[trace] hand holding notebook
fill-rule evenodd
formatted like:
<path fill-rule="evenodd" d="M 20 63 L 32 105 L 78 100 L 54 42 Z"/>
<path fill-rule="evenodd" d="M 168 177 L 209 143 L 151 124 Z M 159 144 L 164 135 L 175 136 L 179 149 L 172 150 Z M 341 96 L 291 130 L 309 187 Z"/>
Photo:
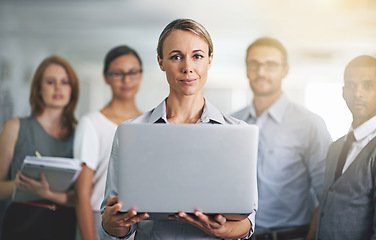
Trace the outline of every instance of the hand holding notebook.
<path fill-rule="evenodd" d="M 26 156 L 21 168 L 22 177 L 23 176 L 39 181 L 43 184 L 43 181 L 47 181 L 48 184 L 51 191 L 56 192 L 66 192 L 72 186 L 81 170 L 80 160 L 76 159 L 68 158 L 33 156 Z M 31 201 L 38 200 L 41 198 L 39 196 L 29 191 L 22 190 L 16 187 L 12 196 L 12 201 Z M 42 182 L 41 180 L 42 175 Z"/>

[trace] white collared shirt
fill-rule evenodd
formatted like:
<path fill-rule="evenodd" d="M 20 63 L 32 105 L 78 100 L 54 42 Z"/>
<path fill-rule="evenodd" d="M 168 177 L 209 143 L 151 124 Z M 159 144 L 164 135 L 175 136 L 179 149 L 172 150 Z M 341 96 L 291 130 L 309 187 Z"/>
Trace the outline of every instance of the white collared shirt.
<path fill-rule="evenodd" d="M 321 194 L 324 183 L 325 161 L 329 145 L 333 142 L 322 118 L 302 107 L 291 102 L 284 93 L 273 104 L 258 117 L 253 103 L 249 106 L 232 115 L 251 124 L 256 124 L 260 130 L 257 177 L 258 191 L 258 210 L 256 216 L 256 231 L 262 232 L 277 229 L 284 229 L 307 225 L 311 222 L 317 198 Z"/>
<path fill-rule="evenodd" d="M 347 156 L 345 164 L 342 171 L 343 174 L 346 170 L 356 158 L 361 151 L 372 139 L 376 137 L 376 116 L 373 117 L 362 124 L 355 129 L 354 130 L 352 126 L 349 131 L 349 132 L 354 131 L 355 141 L 352 145 Z"/>

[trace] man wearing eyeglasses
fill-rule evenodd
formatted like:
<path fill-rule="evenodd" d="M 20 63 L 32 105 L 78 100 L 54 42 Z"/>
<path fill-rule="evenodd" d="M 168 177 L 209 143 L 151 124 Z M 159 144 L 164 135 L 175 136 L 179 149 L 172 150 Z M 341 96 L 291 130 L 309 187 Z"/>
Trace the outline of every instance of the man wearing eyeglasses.
<path fill-rule="evenodd" d="M 304 239 L 308 232 L 310 223 L 317 203 L 317 199 L 321 192 L 323 187 L 326 153 L 332 140 L 324 122 L 321 118 L 299 105 L 292 103 L 282 91 L 282 81 L 288 73 L 289 68 L 286 49 L 278 40 L 270 38 L 259 38 L 248 47 L 246 59 L 247 75 L 254 97 L 250 105 L 240 111 L 233 114 L 234 117 L 259 126 L 260 130 L 258 158 L 258 184 L 259 204 L 255 222 L 255 233 L 252 239 L 289 240 Z"/>

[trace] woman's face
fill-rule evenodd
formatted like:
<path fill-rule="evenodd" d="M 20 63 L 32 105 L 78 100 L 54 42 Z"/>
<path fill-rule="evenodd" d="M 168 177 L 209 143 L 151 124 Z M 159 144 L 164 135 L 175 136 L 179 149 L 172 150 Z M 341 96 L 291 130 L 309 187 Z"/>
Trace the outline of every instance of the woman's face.
<path fill-rule="evenodd" d="M 191 32 L 180 30 L 173 30 L 166 38 L 163 44 L 163 60 L 158 55 L 158 60 L 161 70 L 166 72 L 167 80 L 170 86 L 170 94 L 174 94 L 178 96 L 188 96 L 198 94 L 202 94 L 202 89 L 207 80 L 208 71 L 211 65 L 213 55 L 208 56 L 209 46 L 203 39 Z"/>
<path fill-rule="evenodd" d="M 142 77 L 141 66 L 136 56 L 132 54 L 127 54 L 118 57 L 111 62 L 108 68 L 107 73 L 105 77 L 106 81 L 110 86 L 113 94 L 113 98 L 121 99 L 125 100 L 129 99 L 133 99 L 138 91 Z"/>
<path fill-rule="evenodd" d="M 41 83 L 41 95 L 46 108 L 63 108 L 68 105 L 69 101 L 70 101 L 72 88 L 71 88 L 69 76 L 63 67 L 57 64 L 50 64 L 44 71 Z"/>

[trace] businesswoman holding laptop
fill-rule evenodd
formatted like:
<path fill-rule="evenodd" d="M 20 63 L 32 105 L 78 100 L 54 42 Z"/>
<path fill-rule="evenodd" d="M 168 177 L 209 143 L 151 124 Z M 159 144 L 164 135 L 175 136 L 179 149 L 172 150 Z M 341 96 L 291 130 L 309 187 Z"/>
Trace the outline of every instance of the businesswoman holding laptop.
<path fill-rule="evenodd" d="M 167 98 L 155 108 L 136 118 L 121 124 L 136 123 L 167 123 L 210 124 L 245 124 L 241 121 L 221 113 L 203 97 L 203 87 L 207 80 L 208 73 L 213 59 L 213 45 L 209 34 L 201 24 L 189 19 L 177 19 L 168 24 L 160 35 L 157 50 L 160 69 L 166 73 L 166 77 L 170 88 L 170 92 Z M 138 213 L 133 209 L 123 213 L 119 211 L 122 205 L 118 200 L 117 174 L 116 169 L 120 160 L 118 156 L 119 150 L 118 139 L 116 133 L 110 160 L 106 184 L 105 197 L 101 208 L 102 220 L 99 232 L 101 239 L 128 239 L 135 231 L 135 239 L 229 239 L 249 237 L 253 233 L 254 223 L 254 211 L 249 217 L 242 220 L 234 221 L 227 220 L 223 215 L 207 215 L 199 211 L 189 214 L 182 212 L 177 213 L 168 218 L 177 221 L 164 221 L 154 220 L 142 221 L 149 217 L 148 213 Z"/>

